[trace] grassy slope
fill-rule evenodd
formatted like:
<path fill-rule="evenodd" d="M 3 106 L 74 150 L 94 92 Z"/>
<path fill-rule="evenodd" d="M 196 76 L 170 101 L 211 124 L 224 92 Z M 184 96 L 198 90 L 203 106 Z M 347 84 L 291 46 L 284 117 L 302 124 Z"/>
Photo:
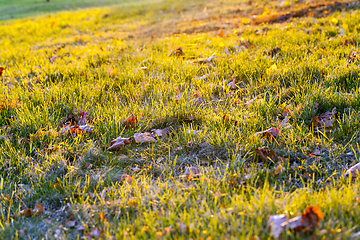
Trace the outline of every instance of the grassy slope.
<path fill-rule="evenodd" d="M 101 6 L 117 5 L 121 4 L 122 5 L 131 3 L 134 4 L 148 2 L 148 0 L 139 0 L 135 1 L 123 0 L 68 0 L 51 0 L 48 2 L 45 0 L 18 0 L 14 1 L 0 0 L 0 20 L 3 20 L 15 18 L 20 18 L 35 15 L 43 14 L 51 12 L 66 11 L 70 11 L 82 8 L 98 7 Z"/>
<path fill-rule="evenodd" d="M 99 226 L 107 237 L 142 239 L 211 239 L 258 239 L 269 239 L 266 224 L 268 215 L 284 213 L 296 217 L 307 205 L 320 205 L 325 217 L 318 228 L 327 230 L 314 233 L 317 239 L 346 239 L 359 230 L 359 182 L 351 183 L 342 178 L 343 171 L 358 161 L 358 153 L 360 94 L 358 88 L 358 62 L 349 64 L 347 57 L 358 45 L 343 45 L 344 38 L 359 42 L 359 11 L 336 12 L 326 17 L 318 19 L 307 17 L 280 24 L 254 26 L 244 25 L 244 11 L 262 11 L 262 5 L 250 10 L 248 4 L 229 1 L 203 3 L 158 1 L 157 5 L 147 4 L 61 13 L 55 15 L 5 22 L 0 25 L 0 41 L 0 65 L 6 68 L 0 84 L 1 102 L 0 120 L 1 129 L 0 166 L 1 175 L 0 218 L 1 237 L 5 239 L 16 236 L 20 238 L 72 238 L 88 234 Z M 170 125 L 179 130 L 168 138 L 151 145 L 132 144 L 119 153 L 111 153 L 103 149 L 117 136 L 129 137 L 136 133 Z M 41 128 L 59 131 L 62 120 L 81 111 L 87 111 L 90 118 L 100 118 L 92 134 L 54 136 L 50 133 L 36 134 Z M 334 131 L 322 137 L 314 135 L 308 126 L 312 117 L 334 108 L 338 110 Z M 255 149 L 262 146 L 275 151 L 284 158 L 282 173 L 275 174 L 278 163 L 263 163 L 255 157 Z M 254 136 L 255 132 L 276 126 L 282 130 L 275 143 Z M 182 181 L 179 176 L 188 165 L 198 166 L 203 173 L 196 181 Z M 36 201 L 45 207 L 45 213 L 29 218 L 20 216 L 20 210 L 35 207 Z M 121 122 L 133 112 L 140 120 L 135 128 L 126 130 Z M 181 57 L 169 56 L 171 46 L 182 46 L 185 55 Z M 213 55 L 213 63 L 201 65 L 191 62 L 195 59 Z M 288 125 L 281 127 L 282 113 L 286 107 L 291 111 Z M 281 55 L 272 57 L 264 53 L 275 47 L 281 47 Z M 204 99 L 204 103 L 200 108 L 193 104 L 195 92 Z M 232 90 L 227 85 L 233 78 L 242 89 Z M 122 174 L 132 175 L 132 182 L 123 181 Z M 316 147 L 320 149 L 321 156 L 311 155 Z M 227 115 L 236 122 L 223 121 L 223 115 Z M 230 58 L 224 52 L 224 46 L 231 50 Z M 80 225 L 86 227 L 83 233 L 76 230 Z M 74 228 L 65 221 L 76 220 Z M 227 36 L 215 34 L 221 28 Z M 176 101 L 177 89 L 181 92 L 181 97 Z M 54 62 L 49 61 L 54 55 L 58 56 Z M 52 51 L 65 44 L 64 48 Z M 105 220 L 98 213 L 103 213 Z"/>

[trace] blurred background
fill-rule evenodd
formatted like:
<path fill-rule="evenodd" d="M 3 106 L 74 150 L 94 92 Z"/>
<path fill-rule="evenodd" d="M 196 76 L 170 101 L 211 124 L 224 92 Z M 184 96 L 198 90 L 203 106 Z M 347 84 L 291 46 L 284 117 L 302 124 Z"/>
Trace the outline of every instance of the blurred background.
<path fill-rule="evenodd" d="M 153 0 L 0 0 L 0 20 L 5 20 L 24 17 L 46 13 L 52 12 L 76 10 L 76 9 L 93 7 L 108 6 L 119 4 L 139 4 L 152 1 Z"/>

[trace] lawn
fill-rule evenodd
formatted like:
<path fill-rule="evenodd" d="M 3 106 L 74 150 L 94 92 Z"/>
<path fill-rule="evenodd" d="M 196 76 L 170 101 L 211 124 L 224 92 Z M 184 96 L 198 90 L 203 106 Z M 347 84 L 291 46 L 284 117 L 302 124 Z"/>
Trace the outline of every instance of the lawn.
<path fill-rule="evenodd" d="M 358 51 L 360 18 L 359 3 L 343 1 L 306 2 L 298 1 L 174 1 L 121 1 L 112 6 L 69 11 L 85 6 L 83 1 L 71 1 L 69 9 L 64 9 L 65 0 L 61 4 L 50 0 L 51 10 L 41 3 L 38 10 L 19 10 L 19 6 L 0 3 L 0 12 L 5 11 L 16 17 L 52 11 L 67 10 L 62 12 L 4 21 L 0 25 L 0 239 L 274 239 L 274 230 L 281 231 L 280 239 L 355 239 L 360 229 L 360 183 L 354 171 L 349 178 L 344 172 L 359 162 L 360 126 L 359 56 Z M 268 220 L 279 214 L 285 214 L 288 219 L 300 216 L 303 222 L 268 228 Z M 91 1 L 90 6 L 107 5 L 114 1 Z M 310 215 L 317 218 L 309 224 Z"/>

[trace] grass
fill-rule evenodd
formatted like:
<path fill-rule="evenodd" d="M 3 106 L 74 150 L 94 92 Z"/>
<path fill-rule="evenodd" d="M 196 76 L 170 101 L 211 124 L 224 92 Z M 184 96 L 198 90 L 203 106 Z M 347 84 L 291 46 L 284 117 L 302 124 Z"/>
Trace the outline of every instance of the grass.
<path fill-rule="evenodd" d="M 256 14 L 270 20 L 274 10 L 278 14 L 307 6 L 292 2 L 289 8 L 281 8 L 278 2 L 261 2 L 251 5 L 247 2 L 221 1 L 159 1 L 155 2 L 121 3 L 115 7 L 88 9 L 1 22 L 0 27 L 1 39 L 0 66 L 5 68 L 0 80 L 0 135 L 0 239 L 59 239 L 97 238 L 96 228 L 101 229 L 101 238 L 133 239 L 271 239 L 266 227 L 269 215 L 285 213 L 291 217 L 299 215 L 309 205 L 319 205 L 325 216 L 312 236 L 299 236 L 289 231 L 285 232 L 288 239 L 348 239 L 359 230 L 359 182 L 343 178 L 344 171 L 358 162 L 360 117 L 359 64 L 357 60 L 350 62 L 348 56 L 357 49 L 360 13 L 356 4 L 340 8 L 325 9 L 333 2 L 328 0 L 322 9 L 317 8 L 305 16 L 274 23 L 254 20 L 248 15 Z M 132 143 L 117 153 L 105 150 L 113 139 L 171 126 L 175 131 L 166 138 L 158 138 L 157 143 L 145 144 Z M 86 111 L 93 127 L 92 133 L 73 134 L 56 134 L 70 115 L 78 117 L 80 111 Z M 335 108 L 337 112 L 331 132 L 318 135 L 309 126 L 312 118 Z M 262 161 L 255 153 L 260 146 L 275 151 L 282 161 Z M 271 127 L 279 128 L 281 133 L 273 142 L 254 134 Z M 189 165 L 200 169 L 201 174 L 191 180 L 180 177 Z M 34 209 L 36 202 L 44 207 L 44 212 L 27 217 L 21 215 L 21 210 Z M 123 122 L 132 113 L 139 119 L 135 127 L 126 127 Z M 184 55 L 170 55 L 172 47 L 182 47 Z M 196 59 L 214 57 L 212 61 L 204 64 L 194 63 Z M 282 124 L 285 110 L 288 114 L 287 124 Z M 277 47 L 281 49 L 277 54 L 271 50 Z M 236 87 L 228 86 L 235 79 Z"/>
<path fill-rule="evenodd" d="M 28 0 L 12 1 L 0 0 L 0 20 L 4 20 L 20 18 L 36 15 L 45 14 L 51 12 L 68 11 L 72 11 L 83 8 L 92 8 L 96 7 L 113 5 L 117 5 L 121 4 L 122 6 L 127 5 L 135 5 L 143 3 L 149 1 L 145 0 L 130 1 L 126 0 L 104 0 L 100 1 L 96 0 L 67 0 L 63 1 L 55 0 L 51 0 L 48 2 L 45 0 Z"/>

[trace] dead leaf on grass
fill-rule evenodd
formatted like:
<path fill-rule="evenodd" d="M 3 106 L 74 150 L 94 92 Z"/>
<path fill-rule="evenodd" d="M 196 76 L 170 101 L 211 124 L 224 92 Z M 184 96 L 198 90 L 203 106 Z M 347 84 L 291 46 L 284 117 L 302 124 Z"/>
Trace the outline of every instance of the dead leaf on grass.
<path fill-rule="evenodd" d="M 123 124 L 128 128 L 132 127 L 136 127 L 136 125 L 138 121 L 135 115 L 133 114 L 130 115 L 130 116 L 123 121 Z"/>
<path fill-rule="evenodd" d="M 183 56 L 184 54 L 183 49 L 182 47 L 178 47 L 172 46 L 170 50 L 169 56 L 178 56 L 176 57 Z"/>
<path fill-rule="evenodd" d="M 27 217 L 28 218 L 32 217 L 33 213 L 32 209 L 30 208 L 29 208 L 22 210 L 20 213 L 21 215 Z"/>
<path fill-rule="evenodd" d="M 352 179 L 357 178 L 359 176 L 360 170 L 360 163 L 359 163 L 355 165 L 349 169 L 345 172 L 344 177 L 347 177 L 351 174 Z"/>
<path fill-rule="evenodd" d="M 269 160 L 272 162 L 278 162 L 279 160 L 279 158 L 274 150 L 266 149 L 264 148 L 266 147 L 261 147 L 263 148 L 256 148 L 255 152 L 258 157 L 264 162 L 267 162 Z"/>
<path fill-rule="evenodd" d="M 314 207 L 310 206 L 305 209 L 305 213 L 299 216 L 293 218 L 289 220 L 287 216 L 283 214 L 279 215 L 273 215 L 269 216 L 268 223 L 268 229 L 270 229 L 270 233 L 274 238 L 279 239 L 281 234 L 284 229 L 291 229 L 297 232 L 308 233 L 313 233 L 317 226 L 319 225 L 320 221 L 324 216 L 320 209 L 319 205 Z"/>
<path fill-rule="evenodd" d="M 154 136 L 153 138 L 149 132 L 144 132 L 146 133 L 135 133 L 134 135 L 134 139 L 136 143 L 154 143 L 158 141 L 154 138 Z"/>
<path fill-rule="evenodd" d="M 133 179 L 130 175 L 126 174 L 122 174 L 120 177 L 120 181 L 123 182 L 128 182 L 126 183 L 131 184 Z"/>
<path fill-rule="evenodd" d="M 35 203 L 35 206 L 36 208 L 32 210 L 37 214 L 40 214 L 44 212 L 44 207 L 38 203 Z"/>
<path fill-rule="evenodd" d="M 103 222 L 107 220 L 106 219 L 103 213 L 101 212 L 98 213 L 99 219 L 102 223 Z"/>
<path fill-rule="evenodd" d="M 330 132 L 333 128 L 332 122 L 335 117 L 336 112 L 337 114 L 336 107 L 334 107 L 331 112 L 329 111 L 322 114 L 311 119 L 310 127 L 314 129 L 314 133 L 318 133 L 320 132 L 325 133 Z"/>
<path fill-rule="evenodd" d="M 68 227 L 75 227 L 76 221 L 77 220 L 70 221 L 72 220 L 65 219 L 65 222 Z"/>
<path fill-rule="evenodd" d="M 124 149 L 124 147 L 128 144 L 130 144 L 129 138 L 125 138 L 119 137 L 111 141 L 110 146 L 106 149 L 109 151 L 119 151 L 123 149 Z"/>
<path fill-rule="evenodd" d="M 273 139 L 279 136 L 280 130 L 274 127 L 273 127 L 271 128 L 270 128 L 266 130 L 255 133 L 255 136 L 267 137 L 269 139 Z"/>
<path fill-rule="evenodd" d="M 151 132 L 151 136 L 154 138 L 159 137 L 163 137 L 161 138 L 167 139 L 168 137 L 168 131 L 164 129 L 152 129 Z"/>
<path fill-rule="evenodd" d="M 197 176 L 201 175 L 200 170 L 196 167 L 186 167 L 184 172 L 182 176 L 180 177 L 185 178 L 188 180 L 190 180 L 194 177 L 198 177 Z"/>
<path fill-rule="evenodd" d="M 99 228 L 94 228 L 91 233 L 92 233 L 92 234 L 95 238 L 99 238 L 103 235 L 103 231 Z"/>

